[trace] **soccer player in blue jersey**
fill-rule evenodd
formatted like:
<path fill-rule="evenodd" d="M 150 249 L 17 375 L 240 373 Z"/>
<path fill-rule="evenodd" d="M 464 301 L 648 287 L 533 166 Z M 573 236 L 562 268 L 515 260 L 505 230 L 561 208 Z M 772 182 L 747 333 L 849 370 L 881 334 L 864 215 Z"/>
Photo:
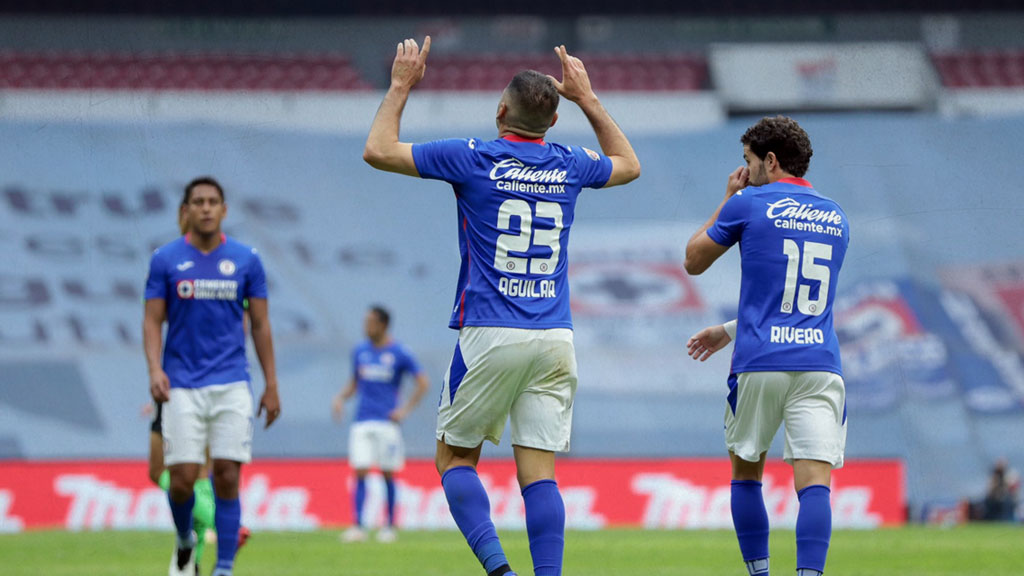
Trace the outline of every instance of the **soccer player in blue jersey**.
<path fill-rule="evenodd" d="M 373 306 L 367 313 L 364 323 L 364 328 L 367 339 L 356 346 L 352 353 L 352 375 L 347 384 L 333 400 L 332 409 L 335 419 L 340 420 L 347 400 L 358 393 L 359 399 L 349 438 L 349 461 L 356 474 L 356 486 L 354 494 L 354 524 L 340 536 L 344 542 L 355 542 L 365 540 L 363 513 L 366 496 L 366 477 L 371 467 L 378 467 L 385 480 L 387 500 L 387 524 L 377 532 L 377 540 L 390 543 L 396 539 L 395 526 L 396 489 L 394 474 L 404 466 L 404 449 L 399 425 L 419 403 L 429 386 L 429 379 L 414 357 L 403 345 L 392 338 L 389 331 L 390 313 L 381 306 Z M 415 377 L 416 387 L 405 402 L 399 407 L 399 392 L 405 374 Z"/>
<path fill-rule="evenodd" d="M 143 338 L 153 400 L 164 403 L 165 462 L 170 474 L 169 499 L 177 533 L 177 545 L 168 571 L 172 576 L 193 575 L 196 538 L 192 525 L 193 489 L 208 446 L 212 460 L 218 557 L 213 576 L 230 576 L 237 547 L 241 515 L 238 493 L 241 464 L 250 461 L 253 420 L 253 401 L 245 349 L 243 300 L 248 299 L 252 336 L 266 382 L 257 416 L 266 410 L 266 426 L 273 424 L 280 412 L 268 309 L 265 272 L 255 250 L 223 235 L 220 226 L 227 212 L 222 186 L 210 177 L 195 179 L 185 187 L 184 201 L 189 233 L 154 252 L 146 284 Z M 161 327 L 166 320 L 168 326 L 165 347 Z"/>
<path fill-rule="evenodd" d="M 565 509 L 555 479 L 555 452 L 569 450 L 572 409 L 577 380 L 567 276 L 567 245 L 577 197 L 583 188 L 602 188 L 628 183 L 639 176 L 640 164 L 629 142 L 595 95 L 582 62 L 561 47 L 555 48 L 562 65 L 562 82 L 529 69 L 516 74 L 503 92 L 495 116 L 498 138 L 492 141 L 475 138 L 440 140 L 416 145 L 399 141 L 399 119 L 412 87 L 424 76 L 430 44 L 428 36 L 421 51 L 413 39 L 398 44 L 389 89 L 373 121 L 363 158 L 377 169 L 448 182 L 454 189 L 458 213 L 458 234 L 462 263 L 449 327 L 459 330 L 458 342 L 442 388 L 438 417 L 436 463 L 453 518 L 489 576 L 512 573 L 490 517 L 489 499 L 476 471 L 484 439 L 498 444 L 507 420 L 511 419 L 511 435 L 535 575 L 561 575 L 564 544 Z M 544 140 L 557 118 L 559 94 L 578 105 L 590 122 L 604 154 L 578 146 L 565 146 Z"/>
<path fill-rule="evenodd" d="M 831 534 L 830 471 L 843 465 L 846 436 L 845 390 L 832 314 L 839 274 L 850 239 L 846 214 L 836 202 L 818 193 L 804 177 L 813 151 L 807 134 L 793 119 L 779 116 L 763 118 L 741 137 L 745 165 L 729 174 L 725 198 L 707 223 L 694 234 L 687 245 L 685 267 L 690 274 L 700 274 L 734 244 L 740 243 L 742 270 L 738 320 L 705 329 L 688 340 L 688 354 L 703 361 L 735 339 L 725 417 L 726 443 L 732 462 L 732 515 L 743 558 L 751 576 L 769 574 L 769 525 L 761 485 L 766 453 L 779 427 L 785 423 L 784 459 L 793 466 L 799 509 L 796 530 L 798 576 L 818 576 L 823 573 Z"/>

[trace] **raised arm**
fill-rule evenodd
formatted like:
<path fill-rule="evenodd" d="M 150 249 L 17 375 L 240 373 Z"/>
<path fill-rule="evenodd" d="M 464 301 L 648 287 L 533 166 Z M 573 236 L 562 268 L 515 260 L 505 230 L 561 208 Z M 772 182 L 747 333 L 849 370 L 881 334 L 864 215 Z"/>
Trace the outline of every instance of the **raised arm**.
<path fill-rule="evenodd" d="M 728 250 L 728 246 L 721 245 L 711 239 L 707 232 L 717 221 L 723 207 L 728 200 L 738 192 L 747 186 L 749 179 L 749 170 L 745 167 L 739 167 L 728 176 L 726 195 L 710 218 L 705 223 L 689 240 L 686 249 L 684 267 L 689 274 L 698 275 L 702 273 L 722 255 Z"/>
<path fill-rule="evenodd" d="M 393 63 L 390 86 L 374 118 L 366 143 L 363 156 L 364 160 L 376 169 L 414 176 L 419 176 L 412 153 L 412 144 L 399 141 L 400 120 L 411 89 L 424 75 L 431 41 L 430 37 L 426 35 L 422 51 L 413 39 L 407 39 L 397 45 L 396 57 Z"/>
<path fill-rule="evenodd" d="M 276 368 L 268 309 L 268 302 L 266 298 L 249 298 L 249 311 L 253 343 L 265 378 L 265 388 L 260 400 L 257 418 L 266 409 L 266 419 L 265 428 L 270 426 L 280 415 L 280 404 Z"/>
<path fill-rule="evenodd" d="M 591 124 L 603 153 L 612 160 L 612 172 L 605 187 L 625 184 L 640 177 L 640 163 L 628 139 L 603 106 L 592 89 L 588 74 L 581 60 L 568 54 L 564 45 L 554 48 L 561 61 L 563 78 L 561 82 L 549 76 L 558 91 L 562 96 L 578 105 Z"/>
<path fill-rule="evenodd" d="M 143 325 L 143 346 L 148 369 L 151 395 L 154 401 L 162 403 L 169 400 L 170 385 L 169 380 L 162 367 L 161 357 L 162 347 L 162 325 L 166 318 L 166 300 L 162 298 L 152 298 L 145 301 Z"/>

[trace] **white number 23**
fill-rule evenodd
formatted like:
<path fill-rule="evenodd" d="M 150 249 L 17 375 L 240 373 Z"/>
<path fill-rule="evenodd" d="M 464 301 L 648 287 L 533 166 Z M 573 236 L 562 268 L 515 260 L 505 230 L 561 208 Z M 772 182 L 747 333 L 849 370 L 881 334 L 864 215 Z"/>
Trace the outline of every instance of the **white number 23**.
<path fill-rule="evenodd" d="M 502 234 L 497 237 L 494 267 L 505 272 L 520 274 L 534 274 L 549 275 L 554 273 L 560 254 L 560 237 L 563 226 L 563 213 L 560 205 L 553 202 L 537 202 L 533 210 L 527 201 L 518 199 L 507 199 L 499 207 L 497 222 L 497 228 L 511 231 L 511 217 L 516 216 L 520 218 L 519 232 Z M 535 246 L 545 246 L 551 249 L 551 256 L 546 258 L 540 257 L 529 258 L 510 256 L 509 252 L 525 253 L 529 251 L 531 244 Z M 551 228 L 533 228 L 533 217 L 553 219 L 555 225 Z"/>

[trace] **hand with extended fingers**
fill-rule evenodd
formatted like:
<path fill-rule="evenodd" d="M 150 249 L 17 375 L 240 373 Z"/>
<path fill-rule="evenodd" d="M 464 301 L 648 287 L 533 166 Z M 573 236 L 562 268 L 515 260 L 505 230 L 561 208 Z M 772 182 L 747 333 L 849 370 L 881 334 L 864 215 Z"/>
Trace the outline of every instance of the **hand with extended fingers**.
<path fill-rule="evenodd" d="M 554 48 L 561 61 L 562 71 L 562 81 L 560 82 L 553 77 L 549 77 L 560 95 L 573 102 L 579 102 L 594 95 L 587 72 L 582 62 L 579 58 L 568 54 L 564 45 Z"/>
<path fill-rule="evenodd" d="M 414 38 L 407 39 L 397 44 L 396 56 L 393 63 L 391 75 L 391 83 L 393 87 L 410 89 L 423 78 L 426 67 L 426 60 L 429 53 L 431 42 L 430 36 L 426 36 L 421 50 Z"/>
<path fill-rule="evenodd" d="M 718 325 L 706 328 L 695 334 L 687 341 L 687 354 L 695 360 L 703 362 L 716 352 L 722 349 L 732 341 L 724 326 Z"/>

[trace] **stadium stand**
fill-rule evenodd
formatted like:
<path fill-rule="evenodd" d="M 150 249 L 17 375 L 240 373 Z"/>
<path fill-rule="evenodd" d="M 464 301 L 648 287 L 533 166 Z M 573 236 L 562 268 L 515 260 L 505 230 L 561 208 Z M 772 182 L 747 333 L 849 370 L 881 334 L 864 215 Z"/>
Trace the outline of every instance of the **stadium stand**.
<path fill-rule="evenodd" d="M 684 54 L 591 54 L 581 53 L 579 57 L 585 61 L 595 89 L 611 91 L 694 91 L 706 88 L 708 79 L 707 64 L 704 56 Z M 533 69 L 550 75 L 560 75 L 558 64 L 548 53 L 532 55 L 495 54 L 438 56 L 430 62 L 430 74 L 424 77 L 420 88 L 434 90 L 467 90 L 500 91 L 507 84 L 510 77 L 521 69 Z"/>
<path fill-rule="evenodd" d="M 365 90 L 371 87 L 346 55 L 308 55 L 163 54 L 89 53 L 46 53 L 2 52 L 0 56 L 0 89 L 85 90 L 235 90 L 316 91 Z"/>
<path fill-rule="evenodd" d="M 932 54 L 932 60 L 944 86 L 952 89 L 969 88 L 1024 88 L 1024 50 L 997 50 L 939 53 Z"/>

